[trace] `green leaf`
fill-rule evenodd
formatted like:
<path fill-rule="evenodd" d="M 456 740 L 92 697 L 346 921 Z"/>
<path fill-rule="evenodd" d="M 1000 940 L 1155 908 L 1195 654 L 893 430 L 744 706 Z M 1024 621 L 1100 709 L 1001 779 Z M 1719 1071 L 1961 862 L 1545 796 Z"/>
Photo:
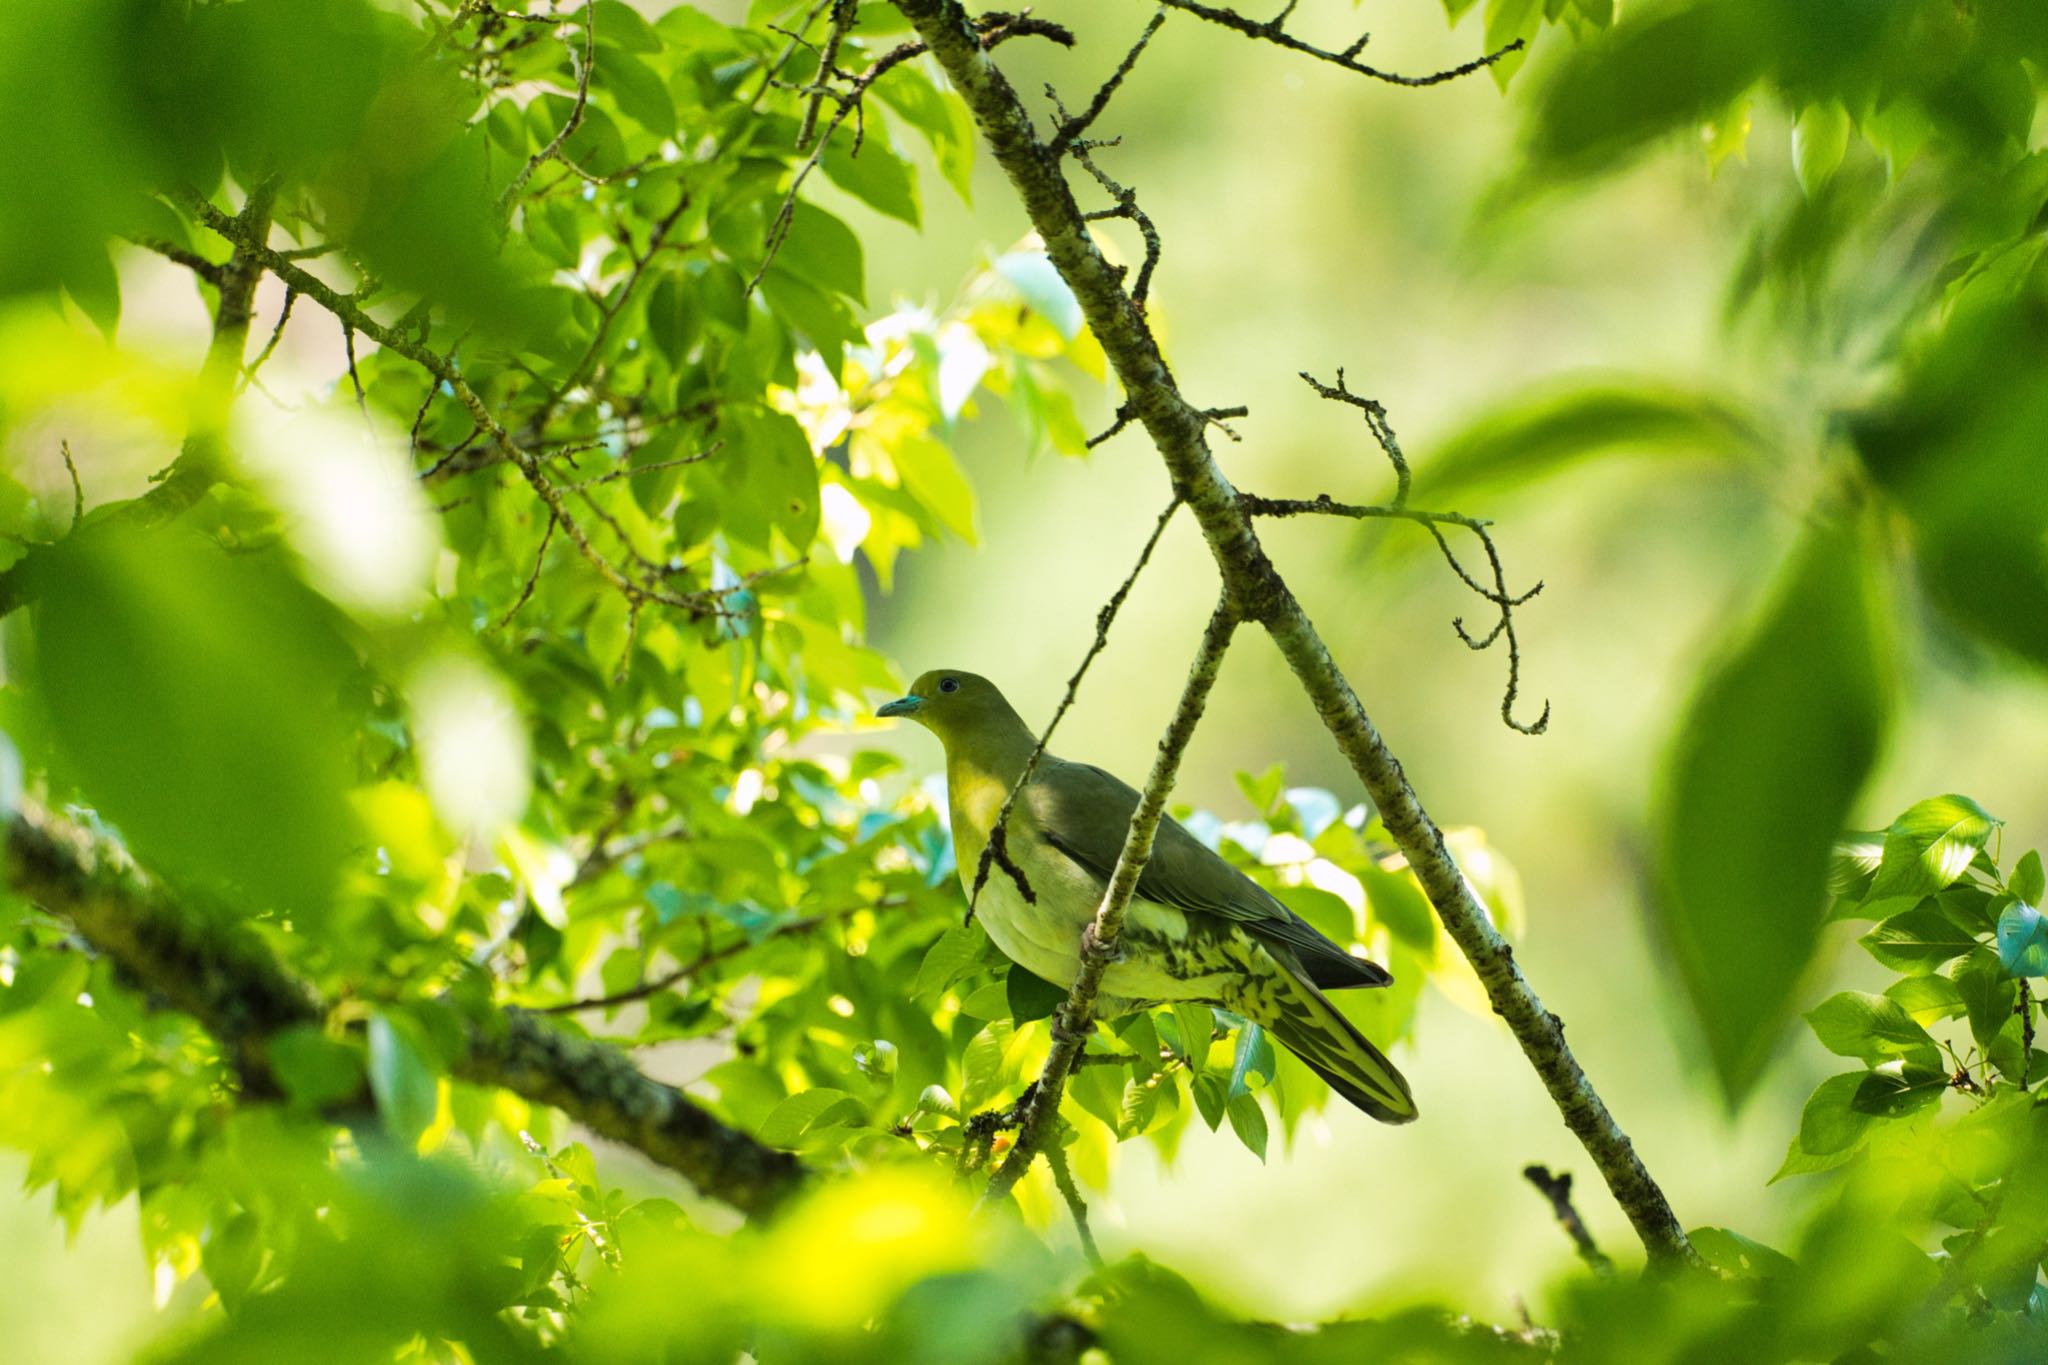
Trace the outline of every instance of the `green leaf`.
<path fill-rule="evenodd" d="M 907 434 L 891 443 L 890 454 L 906 489 L 946 527 L 971 545 L 977 542 L 974 493 L 948 445 L 929 437 Z"/>
<path fill-rule="evenodd" d="M 273 1072 L 294 1105 L 315 1112 L 356 1095 L 365 1083 L 363 1055 L 355 1048 L 325 1035 L 318 1027 L 300 1024 L 272 1036 L 265 1048 Z"/>
<path fill-rule="evenodd" d="M 1390 872 L 1371 862 L 1348 869 L 1362 882 L 1372 916 L 1384 924 L 1395 939 L 1419 950 L 1433 951 L 1436 938 L 1435 911 L 1411 872 Z"/>
<path fill-rule="evenodd" d="M 1490 53 L 1518 40 L 1526 42 L 1534 37 L 1544 16 L 1544 0 L 1486 0 L 1483 46 Z M 1526 59 L 1526 51 L 1517 51 L 1492 64 L 1490 72 L 1498 87 L 1504 90 L 1515 72 Z"/>
<path fill-rule="evenodd" d="M 1706 1226 L 1689 1230 L 1687 1236 L 1696 1251 L 1715 1269 L 1727 1275 L 1755 1279 L 1775 1279 L 1797 1268 L 1790 1258 L 1770 1247 L 1726 1228 Z"/>
<path fill-rule="evenodd" d="M 1885 989 L 1884 995 L 1895 1001 L 1918 1023 L 1923 1026 L 1936 1020 L 1956 1017 L 1966 1012 L 1966 1005 L 1954 981 L 1937 973 L 1924 976 L 1905 977 Z"/>
<path fill-rule="evenodd" d="M 1216 1072 L 1204 1072 L 1194 1078 L 1191 1089 L 1197 1110 L 1209 1129 L 1214 1132 L 1223 1120 L 1229 1097 L 1227 1081 Z"/>
<path fill-rule="evenodd" d="M 981 966 L 988 941 L 984 932 L 977 926 L 956 925 L 945 930 L 925 954 L 910 991 L 913 997 L 923 999 L 940 993 Z"/>
<path fill-rule="evenodd" d="M 993 263 L 994 268 L 1018 293 L 1027 306 L 1051 324 L 1063 339 L 1071 341 L 1080 331 L 1085 319 L 1078 301 L 1045 253 L 1037 251 L 1020 251 L 999 256 Z"/>
<path fill-rule="evenodd" d="M 2040 382 L 2048 352 L 2038 324 L 2038 286 L 1988 270 L 1979 283 L 1943 309 L 1947 324 L 1914 353 L 1895 388 L 1874 410 L 1854 416 L 1847 429 L 1866 467 L 1913 526 L 1919 575 L 1937 609 L 1965 631 L 2040 668 L 2048 666 L 2048 558 L 2041 549 L 2048 526 L 2048 449 L 2039 438 L 2048 425 L 2048 386 Z M 2038 253 L 2030 246 L 2004 255 L 2018 272 L 2030 271 Z M 1910 114 L 1918 102 L 1902 100 L 1895 106 Z"/>
<path fill-rule="evenodd" d="M 842 128 L 832 139 L 821 162 L 825 174 L 835 185 L 882 213 L 916 227 L 920 226 L 920 212 L 916 184 L 908 165 L 875 136 L 866 138 L 857 157 L 851 154 L 852 134 Z"/>
<path fill-rule="evenodd" d="M 907 63 L 894 68 L 874 86 L 874 93 L 923 133 L 931 148 L 937 168 L 963 202 L 970 202 L 976 133 L 964 101 L 943 96 L 923 74 Z M 863 20 L 863 32 L 869 31 Z"/>
<path fill-rule="evenodd" d="M 1069 992 L 1038 977 L 1013 963 L 1006 974 L 1005 990 L 1010 1017 L 1019 1024 L 1050 1016 L 1067 999 Z"/>
<path fill-rule="evenodd" d="M 1700 456 L 1758 464 L 1775 456 L 1778 444 L 1747 408 L 1725 397 L 1645 378 L 1549 386 L 1515 397 L 1459 430 L 1419 468 L 1418 483 L 1435 499 L 1520 486 L 1554 476 L 1597 457 L 1653 454 L 1677 458 Z"/>
<path fill-rule="evenodd" d="M 372 1013 L 368 1027 L 368 1079 L 385 1127 L 394 1137 L 410 1144 L 433 1123 L 438 1109 L 438 1078 L 426 1061 L 427 1045 L 416 1021 L 406 1016 L 382 1010 Z"/>
<path fill-rule="evenodd" d="M 2024 902 L 2015 902 L 2004 910 L 1999 919 L 1996 936 L 1999 959 L 2006 972 L 2015 978 L 2048 976 L 2048 923 L 2037 908 Z"/>
<path fill-rule="evenodd" d="M 800 199 L 794 206 L 790 230 L 776 259 L 776 267 L 791 270 L 816 286 L 865 302 L 864 255 L 859 239 L 841 219 Z"/>
<path fill-rule="evenodd" d="M 1272 1045 L 1261 1025 L 1246 1023 L 1240 1028 L 1227 1093 L 1233 1100 L 1248 1093 L 1248 1076 L 1257 1075 L 1270 1085 L 1277 1063 Z"/>
<path fill-rule="evenodd" d="M 1747 6 L 1726 4 L 1719 0 L 1700 0 L 1636 15 L 1549 69 L 1539 90 L 1526 154 L 1534 172 L 1547 176 L 1596 173 L 1608 169 L 1664 136 L 1694 127 L 1731 102 L 1760 76 L 1766 59 Z"/>
<path fill-rule="evenodd" d="M 2017 863 L 2007 883 L 2007 890 L 2015 899 L 2031 906 L 2040 907 L 2048 894 L 2048 874 L 2044 874 L 2043 862 L 2038 851 L 2028 851 Z"/>
<path fill-rule="evenodd" d="M 962 1060 L 962 1090 L 960 1100 L 962 1109 L 969 1113 L 979 1110 L 1001 1088 L 1006 1038 L 992 1025 L 982 1029 L 970 1040 Z"/>
<path fill-rule="evenodd" d="M 763 1121 L 757 1134 L 762 1143 L 789 1151 L 807 1145 L 807 1140 L 831 1141 L 830 1130 L 866 1122 L 866 1109 L 857 1099 L 844 1091 L 827 1087 L 818 1087 L 789 1096 L 774 1107 Z"/>
<path fill-rule="evenodd" d="M 1858 940 L 1880 963 L 1894 970 L 1914 974 L 1929 973 L 1948 961 L 1972 951 L 1978 946 L 1976 938 L 1926 901 L 1918 907 L 1882 921 Z"/>
<path fill-rule="evenodd" d="M 642 15 L 624 0 L 595 0 L 593 30 L 607 41 L 618 43 L 630 51 L 643 54 L 659 53 L 664 47 L 661 37 Z"/>
<path fill-rule="evenodd" d="M 593 86 L 611 94 L 618 110 L 659 138 L 674 137 L 678 129 L 677 109 L 665 83 L 646 63 L 619 47 L 601 43 L 596 47 L 592 80 Z"/>
<path fill-rule="evenodd" d="M 1872 1073 L 1858 1071 L 1830 1077 L 1814 1090 L 1802 1111 L 1798 1135 L 1799 1148 L 1808 1155 L 1825 1156 L 1846 1151 L 1859 1146 L 1875 1118 L 1872 1113 L 1857 1106 L 1856 1101 L 1860 1089 Z"/>
<path fill-rule="evenodd" d="M 1885 834 L 1881 831 L 1853 831 L 1839 838 L 1832 850 L 1828 874 L 1828 891 L 1850 904 L 1860 905 L 1868 897 L 1882 859 Z"/>
<path fill-rule="evenodd" d="M 1349 905 L 1336 894 L 1311 885 L 1275 887 L 1271 892 L 1281 903 L 1298 914 L 1320 933 L 1341 946 L 1353 943 L 1358 935 L 1356 922 Z"/>
<path fill-rule="evenodd" d="M 1818 193 L 1838 168 L 1847 150 L 1852 122 L 1847 110 L 1836 100 L 1827 100 L 1806 106 L 1801 112 L 1792 131 L 1792 152 L 1795 174 L 1804 193 L 1810 198 Z"/>
<path fill-rule="evenodd" d="M 1902 814 L 1886 831 L 1882 859 L 1871 889 L 1872 898 L 1927 895 L 1944 889 L 1962 877 L 1991 834 L 2002 823 L 1967 796 L 1949 795 L 1921 801 Z"/>
<path fill-rule="evenodd" d="M 801 426 L 785 413 L 754 411 L 735 415 L 736 451 L 711 462 L 734 496 L 725 506 L 725 526 L 765 549 L 768 525 L 780 528 L 793 547 L 806 551 L 815 539 L 820 517 L 819 485 L 816 462 Z"/>
<path fill-rule="evenodd" d="M 1256 1094 L 1240 1093 L 1231 1095 L 1224 1108 L 1233 1130 L 1245 1147 L 1254 1153 L 1263 1164 L 1266 1157 L 1268 1134 L 1268 1121 Z"/>
<path fill-rule="evenodd" d="M 331 897 L 341 859 L 355 837 L 355 821 L 344 795 L 350 776 L 341 694 L 353 661 L 330 605 L 307 590 L 267 554 L 230 557 L 182 530 L 140 533 L 109 527 L 70 539 L 48 562 L 35 612 L 34 675 L 66 772 L 145 857 L 163 867 L 236 889 L 253 906 L 317 913 Z"/>
<path fill-rule="evenodd" d="M 1838 1055 L 1857 1058 L 1871 1064 L 1912 1053 L 1936 1054 L 1936 1042 L 1899 1002 L 1886 996 L 1847 990 L 1830 997 L 1805 1015 L 1821 1044 Z"/>
<path fill-rule="evenodd" d="M 1987 1048 L 2012 1018 L 2017 998 L 2017 983 L 2007 975 L 1999 955 L 1989 948 L 1977 947 L 1950 969 L 1951 977 L 1965 1006 L 1973 1038 L 1980 1048 Z"/>
<path fill-rule="evenodd" d="M 1864 545 L 1855 534 L 1817 525 L 1796 549 L 1760 619 L 1711 670 L 1684 718 L 1662 774 L 1658 819 L 1662 890 L 1653 907 L 1678 966 L 1727 1099 L 1737 1104 L 1755 1084 L 1791 1013 L 1793 993 L 1819 941 L 1831 849 L 1880 746 L 1891 712 L 1890 656 Z"/>
<path fill-rule="evenodd" d="M 1186 1059 L 1192 1076 L 1200 1077 L 1203 1073 L 1214 1030 L 1214 1016 L 1210 1006 L 1189 1002 L 1176 1002 L 1170 1007 L 1177 1034 L 1175 1052 Z"/>

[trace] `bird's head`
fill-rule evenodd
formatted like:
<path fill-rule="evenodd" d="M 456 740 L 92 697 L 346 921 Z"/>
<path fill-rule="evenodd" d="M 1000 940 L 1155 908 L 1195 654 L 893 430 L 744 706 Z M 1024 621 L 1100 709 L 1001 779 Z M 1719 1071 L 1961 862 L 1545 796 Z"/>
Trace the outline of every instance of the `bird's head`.
<path fill-rule="evenodd" d="M 955 743 L 983 737 L 1005 736 L 1024 729 L 1022 721 L 994 684 L 978 675 L 952 668 L 925 672 L 914 681 L 908 694 L 877 709 L 878 717 L 906 717 L 926 727 L 951 749 Z"/>

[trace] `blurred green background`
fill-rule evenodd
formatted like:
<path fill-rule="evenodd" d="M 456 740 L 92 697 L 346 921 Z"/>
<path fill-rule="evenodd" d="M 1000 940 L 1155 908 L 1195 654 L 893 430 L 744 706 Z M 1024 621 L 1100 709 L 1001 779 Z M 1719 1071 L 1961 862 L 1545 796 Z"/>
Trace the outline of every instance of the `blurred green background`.
<path fill-rule="evenodd" d="M 1503 659 L 1464 650 L 1449 623 L 1472 605 L 1417 532 L 1303 522 L 1271 525 L 1265 538 L 1439 821 L 1480 827 L 1520 872 L 1530 913 L 1523 965 L 1685 1222 L 1735 1225 L 1766 1241 L 1796 1221 L 1810 1192 L 1796 1182 L 1767 1189 L 1805 1091 L 1835 1068 L 1810 1038 L 1795 1036 L 1742 1114 L 1724 1111 L 1646 920 L 1646 817 L 1658 762 L 1702 661 L 1754 600 L 1810 501 L 1809 406 L 1855 389 L 1854 367 L 1794 366 L 1722 324 L 1723 299 L 1749 223 L 1790 185 L 1789 130 L 1759 107 L 1745 153 L 1718 165 L 1685 145 L 1583 193 L 1528 203 L 1495 195 L 1513 165 L 1521 101 L 1563 34 L 1549 31 L 1505 98 L 1486 76 L 1423 91 L 1394 90 L 1176 18 L 1111 108 L 1102 165 L 1135 190 L 1166 241 L 1153 305 L 1182 384 L 1200 403 L 1251 408 L 1217 453 L 1238 486 L 1269 495 L 1371 500 L 1388 486 L 1384 463 L 1351 411 L 1318 402 L 1295 375 L 1303 369 L 1384 401 L 1417 468 L 1425 506 L 1431 453 L 1480 414 L 1546 379 L 1622 370 L 1724 391 L 1781 418 L 1782 458 L 1745 465 L 1707 455 L 1619 454 L 1518 494 L 1461 495 L 1456 510 L 1495 519 L 1513 585 L 1547 584 L 1521 616 L 1527 714 L 1552 701 L 1549 733 L 1529 739 L 1498 721 Z M 1532 1160 L 1577 1172 L 1594 1236 L 1619 1249 L 1629 1234 L 1503 1027 L 1431 995 L 1414 1046 L 1397 1053 L 1425 1114 L 1414 1128 L 1384 1129 L 1341 1107 L 1315 1117 L 1264 1168 L 1230 1136 L 1193 1128 L 1170 1171 L 1147 1144 L 1130 1144 L 1094 1222 L 1109 1255 L 1140 1246 L 1245 1310 L 1292 1320 L 1339 1314 L 1363 1295 L 1458 1286 L 1472 1311 L 1506 1321 L 1570 1259 L 1570 1248 L 1519 1173 Z M 966 425 L 959 446 L 981 499 L 979 545 L 951 543 L 908 556 L 872 613 L 873 641 L 910 674 L 944 664 L 991 674 L 1033 722 L 1047 716 L 1167 492 L 1158 460 L 1134 430 L 1082 461 L 1022 453 L 1008 421 Z M 2048 828 L 2048 735 L 2039 686 L 1944 638 L 1913 646 L 1926 625 L 1901 593 L 1907 677 L 1901 723 L 1861 814 L 1877 825 L 1919 795 L 1967 790 L 2029 841 Z M 155 1314 L 130 1202 L 64 1233 L 41 1196 L 0 1198 L 0 1261 L 11 1359 L 84 1362 L 123 1359 Z M 1144 771 L 1210 600 L 1208 553 L 1182 518 L 1132 599 L 1055 747 L 1134 778 Z M 1358 793 L 1272 647 L 1254 634 L 1229 659 L 1178 796 L 1230 819 L 1247 815 L 1231 774 L 1285 761 L 1292 783 Z M 985 255 L 1009 248 L 1024 230 L 1016 203 L 983 157 L 973 209 L 932 193 L 921 234 L 822 188 L 817 197 L 862 230 L 873 296 L 942 304 Z M 1074 104 L 1109 70 L 1151 13 L 1145 4 L 1082 0 L 1034 7 L 1080 34 L 1078 54 L 1019 42 L 1003 58 L 1020 90 L 1054 79 Z M 1447 33 L 1439 0 L 1386 0 L 1349 16 L 1331 6 L 1306 27 L 1341 44 L 1369 22 L 1372 61 L 1416 72 L 1468 59 L 1480 44 L 1474 17 Z M 204 316 L 190 290 L 150 285 L 173 271 L 137 256 L 126 263 L 124 328 L 202 344 Z M 1807 1000 L 1838 984 L 1873 988 L 1874 965 L 1828 950 Z M 939 754 L 921 733 L 861 733 L 935 772 Z M 1112 395 L 1074 376 L 1091 430 L 1107 425 Z M 309 374 L 334 344 L 291 332 Z M 19 1186 L 20 1159 L 0 1155 L 0 1188 Z M 1140 246 L 1120 225 L 1111 231 L 1130 260 Z"/>

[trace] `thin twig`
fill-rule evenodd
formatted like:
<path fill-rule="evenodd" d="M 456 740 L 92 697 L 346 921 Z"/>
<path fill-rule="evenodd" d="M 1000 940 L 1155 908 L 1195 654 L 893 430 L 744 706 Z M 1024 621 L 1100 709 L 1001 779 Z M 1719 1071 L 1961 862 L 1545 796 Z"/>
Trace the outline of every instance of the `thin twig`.
<path fill-rule="evenodd" d="M 209 260 L 195 252 L 166 240 L 142 234 L 124 234 L 125 238 L 133 244 L 153 252 L 185 268 L 209 284 L 219 288 L 225 276 L 226 266 Z"/>
<path fill-rule="evenodd" d="M 1075 1182 L 1065 1148 L 1057 1141 L 1047 1144 L 1045 1155 L 1056 1187 L 1069 1209 L 1083 1251 L 1091 1265 L 1099 1270 L 1105 1263 L 1089 1224 L 1088 1211 Z"/>
<path fill-rule="evenodd" d="M 808 146 L 816 129 L 821 104 L 829 90 L 828 80 L 836 71 L 837 56 L 842 43 L 853 27 L 857 16 L 857 0 L 835 0 L 824 47 L 820 53 L 815 86 L 807 103 L 795 144 L 800 151 Z"/>
<path fill-rule="evenodd" d="M 594 54 L 594 0 L 587 0 L 582 22 L 583 48 L 580 62 L 571 48 L 571 62 L 576 71 L 577 87 L 571 111 L 554 137 L 542 148 L 531 156 L 501 193 L 496 206 L 500 214 L 506 213 L 514 199 L 540 167 L 556 157 L 580 126 L 587 106 Z"/>
<path fill-rule="evenodd" d="M 1579 1256 L 1594 1271 L 1603 1275 L 1612 1273 L 1614 1267 L 1610 1258 L 1600 1250 L 1576 1208 L 1572 1198 L 1573 1178 L 1569 1172 L 1552 1173 L 1544 1164 L 1530 1164 L 1524 1168 L 1523 1175 L 1550 1203 L 1558 1223 L 1572 1241 Z"/>
<path fill-rule="evenodd" d="M 1327 386 L 1304 370 L 1299 376 L 1322 398 L 1360 409 L 1369 430 L 1393 467 L 1396 478 L 1396 491 L 1391 506 L 1397 511 L 1406 506 L 1411 484 L 1410 470 L 1391 425 L 1385 407 L 1378 401 L 1352 393 L 1346 385 L 1344 371 L 1341 367 L 1336 371 L 1336 386 Z"/>
<path fill-rule="evenodd" d="M 344 338 L 344 346 L 347 372 L 352 384 L 355 400 L 361 415 L 368 421 L 369 416 L 365 390 L 358 372 L 355 343 L 355 331 L 346 318 L 340 320 Z"/>
<path fill-rule="evenodd" d="M 1051 1137 L 1067 1077 L 1093 1029 L 1096 1000 L 1109 964 L 1117 958 L 1124 915 L 1152 851 L 1153 841 L 1183 755 L 1201 717 L 1239 619 L 1227 597 L 1219 601 L 1208 622 L 1175 711 L 1159 743 L 1158 752 L 1123 841 L 1118 860 L 1092 922 L 1082 932 L 1079 970 L 1068 996 L 1054 1015 L 1052 1048 L 1024 1112 L 1015 1145 L 990 1180 L 983 1203 L 1001 1201 L 1007 1195 Z"/>
<path fill-rule="evenodd" d="M 298 296 L 297 290 L 287 286 L 280 312 L 265 344 L 257 356 L 245 366 L 243 371 L 245 382 L 254 383 L 259 372 L 278 347 Z M 350 351 L 352 361 L 353 350 L 351 345 Z"/>
<path fill-rule="evenodd" d="M 1285 32 L 1282 24 L 1296 6 L 1290 2 L 1275 20 L 1259 21 L 1232 10 L 1211 6 L 1195 0 L 1159 0 L 1165 7 L 1184 12 L 1259 40 L 1268 42 L 1386 83 L 1410 87 L 1430 86 L 1461 78 L 1493 64 L 1526 45 L 1520 38 L 1488 54 L 1455 67 L 1418 76 L 1393 73 L 1355 60 L 1370 39 L 1367 34 L 1342 50 L 1324 50 Z"/>
<path fill-rule="evenodd" d="M 526 579 L 521 593 L 499 622 L 499 630 L 508 628 L 519 611 L 531 598 L 536 588 L 545 560 L 546 552 L 559 520 L 551 513 L 535 554 L 532 571 Z"/>
<path fill-rule="evenodd" d="M 590 340 L 577 362 L 557 385 L 553 387 L 525 427 L 527 435 L 539 435 L 566 396 L 593 372 L 614 324 L 670 233 L 692 202 L 690 191 L 686 188 L 681 191 L 675 207 L 652 225 L 645 250 L 633 256 L 627 276 L 600 306 L 600 316 Z"/>
<path fill-rule="evenodd" d="M 667 469 L 689 466 L 707 460 L 719 452 L 723 445 L 721 441 L 696 454 L 651 462 L 637 466 L 623 465 L 619 468 L 581 481 L 562 485 L 566 490 L 580 492 L 605 484 Z"/>
<path fill-rule="evenodd" d="M 1502 720 L 1514 731 L 1531 736 L 1545 733 L 1552 713 L 1548 700 L 1536 721 L 1525 723 L 1516 719 L 1513 712 L 1520 695 L 1521 656 L 1512 612 L 1541 593 L 1545 585 L 1540 581 L 1524 593 L 1512 594 L 1506 586 L 1504 566 L 1489 528 L 1490 522 L 1456 513 L 1429 512 L 1389 505 L 1359 505 L 1339 503 L 1324 494 L 1312 500 L 1267 498 L 1240 494 L 1239 503 L 1247 515 L 1276 517 L 1321 514 L 1351 518 L 1404 520 L 1420 526 L 1432 537 L 1450 568 L 1466 587 L 1492 605 L 1499 612 L 1493 627 L 1479 637 L 1469 632 L 1462 617 L 1453 619 L 1454 631 L 1468 648 L 1482 651 L 1504 637 L 1508 654 L 1508 674 L 1501 707 Z M 1446 525 L 1464 528 L 1479 540 L 1489 562 L 1490 585 L 1477 578 L 1460 561 L 1441 528 Z"/>
<path fill-rule="evenodd" d="M 1057 132 L 1048 145 L 1048 152 L 1056 157 L 1066 153 L 1106 109 L 1115 92 L 1130 73 L 1152 38 L 1165 21 L 1167 10 L 1162 5 L 1107 80 L 1098 89 L 1087 107 L 1079 114 L 1070 118 L 1063 116 Z"/>
<path fill-rule="evenodd" d="M 851 79 L 845 92 L 832 89 L 828 82 L 834 72 L 823 63 L 810 92 L 815 110 L 817 101 L 827 95 L 835 101 L 836 111 L 819 132 L 809 156 L 797 168 L 766 236 L 763 258 L 746 286 L 745 295 L 751 297 L 778 255 L 794 223 L 794 214 L 801 186 L 822 161 L 833 136 L 849 117 L 860 118 L 866 92 L 888 71 L 927 50 L 923 42 L 905 42 L 878 57 L 873 64 Z M 985 52 L 1016 36 L 1040 36 L 1070 48 L 1074 45 L 1073 34 L 1062 26 L 1025 15 L 992 12 L 979 16 L 973 21 L 980 45 Z M 791 33 L 792 42 L 782 61 L 804 40 Z M 823 2 L 809 16 L 797 34 L 814 22 Z M 856 136 L 852 154 L 858 155 L 861 138 Z"/>
<path fill-rule="evenodd" d="M 73 496 L 73 516 L 70 523 L 69 530 L 76 530 L 84 514 L 84 498 L 80 476 L 69 447 L 68 439 L 61 439 L 60 444 L 60 453 L 72 486 Z"/>
<path fill-rule="evenodd" d="M 1153 553 L 1180 502 L 1177 497 L 1163 510 L 1132 568 L 1097 615 L 1095 636 L 1082 660 L 1068 681 L 1065 693 L 1038 739 L 1021 773 L 999 809 L 979 861 L 970 893 L 966 921 L 973 919 L 980 894 L 994 866 L 1000 866 L 1010 876 L 1027 902 L 1036 900 L 1027 878 L 1008 856 L 1005 829 L 1019 795 L 1030 780 L 1044 754 L 1051 737 L 1076 698 L 1079 686 L 1091 665 L 1106 646 L 1110 630 L 1122 606 Z"/>
<path fill-rule="evenodd" d="M 800 918 L 775 927 L 759 938 L 743 937 L 704 952 L 669 971 L 628 988 L 601 996 L 577 999 L 532 1010 L 535 1014 L 556 1015 L 599 1009 L 609 1009 L 643 1000 L 666 991 L 712 966 L 773 941 L 807 933 L 825 924 L 847 918 L 859 912 L 899 907 L 906 903 L 901 897 L 887 897 L 868 905 L 851 906 L 834 912 Z"/>

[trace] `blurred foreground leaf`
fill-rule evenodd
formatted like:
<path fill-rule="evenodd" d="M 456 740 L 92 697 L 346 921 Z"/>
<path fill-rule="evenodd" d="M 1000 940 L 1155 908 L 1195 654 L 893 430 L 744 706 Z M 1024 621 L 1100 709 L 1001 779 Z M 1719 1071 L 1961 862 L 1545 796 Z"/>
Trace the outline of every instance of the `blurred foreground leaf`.
<path fill-rule="evenodd" d="M 1762 617 L 1714 670 L 1684 716 L 1662 778 L 1659 860 L 1663 888 L 1654 908 L 1728 1101 L 1739 1104 L 1756 1081 L 1790 1014 L 1792 993 L 1815 948 L 1823 916 L 1832 844 L 1879 750 L 1890 712 L 1890 665 L 1874 597 L 1873 570 L 1856 535 L 1816 527 L 1797 550 Z"/>
<path fill-rule="evenodd" d="M 35 681 L 68 775 L 138 848 L 163 865 L 241 891 L 256 906 L 315 912 L 326 903 L 354 831 L 344 794 L 349 774 L 340 691 L 352 658 L 331 608 L 267 556 L 231 556 L 182 531 L 139 533 L 110 528 L 82 535 L 50 560 L 35 613 Z"/>

